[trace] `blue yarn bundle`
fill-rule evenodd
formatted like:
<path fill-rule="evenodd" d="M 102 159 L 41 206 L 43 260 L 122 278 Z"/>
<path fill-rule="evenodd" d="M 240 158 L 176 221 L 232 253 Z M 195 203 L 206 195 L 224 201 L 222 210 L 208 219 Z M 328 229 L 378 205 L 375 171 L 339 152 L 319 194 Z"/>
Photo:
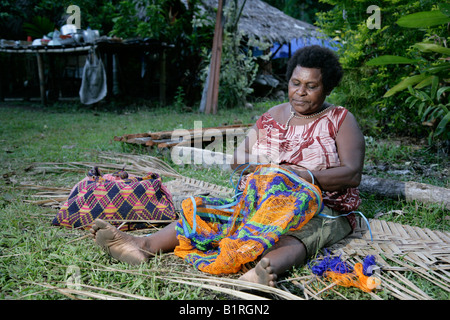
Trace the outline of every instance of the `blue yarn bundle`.
<path fill-rule="evenodd" d="M 313 261 L 313 266 L 310 261 L 308 264 L 313 273 L 319 276 L 323 276 L 326 271 L 330 271 L 343 274 L 343 273 L 347 273 L 352 272 L 353 268 L 347 263 L 343 261 L 340 256 L 332 257 L 328 254 L 321 260 L 317 260 Z"/>
<path fill-rule="evenodd" d="M 375 256 L 371 255 L 369 255 L 365 257 L 363 261 L 363 273 L 367 276 L 372 276 L 373 272 L 372 273 L 373 268 L 374 267 L 371 267 L 376 265 L 376 260 Z"/>
<path fill-rule="evenodd" d="M 320 260 L 318 259 L 312 262 L 309 262 L 308 264 L 313 273 L 319 276 L 323 276 L 324 273 L 328 271 L 330 272 L 341 273 L 341 274 L 353 272 L 353 267 L 346 262 L 342 260 L 340 254 L 339 256 L 331 257 L 327 251 L 327 256 Z M 374 269 L 370 267 L 376 265 L 376 259 L 374 255 L 369 255 L 364 258 L 363 263 L 363 271 L 364 275 L 368 276 L 372 276 L 372 269 Z"/>
<path fill-rule="evenodd" d="M 376 264 L 375 257 L 371 255 L 365 257 L 363 263 L 357 263 L 352 267 L 338 256 L 332 257 L 327 252 L 327 256 L 320 260 L 316 260 L 311 263 L 308 263 L 313 273 L 319 276 L 322 276 L 327 279 L 332 281 L 338 285 L 346 287 L 356 287 L 366 292 L 370 292 L 379 286 L 380 281 L 377 277 L 373 278 L 372 275 L 373 266 Z"/>

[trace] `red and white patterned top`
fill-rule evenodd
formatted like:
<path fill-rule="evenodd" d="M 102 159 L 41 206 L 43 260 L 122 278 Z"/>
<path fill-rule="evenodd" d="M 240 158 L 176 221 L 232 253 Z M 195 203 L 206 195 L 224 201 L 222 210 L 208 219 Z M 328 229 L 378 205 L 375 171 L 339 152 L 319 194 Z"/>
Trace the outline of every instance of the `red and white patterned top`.
<path fill-rule="evenodd" d="M 347 114 L 348 110 L 340 106 L 336 106 L 315 120 L 304 125 L 289 126 L 285 129 L 285 124 L 280 124 L 274 119 L 270 113 L 266 112 L 255 122 L 259 132 L 259 139 L 254 145 L 252 149 L 253 154 L 262 154 L 274 162 L 280 164 L 291 164 L 300 166 L 312 171 L 317 171 L 340 166 L 340 162 L 335 140 L 340 127 Z M 359 206 L 361 202 L 357 188 L 348 188 L 340 191 L 329 192 L 323 191 L 323 200 L 325 205 L 330 208 L 344 213 L 356 210 Z M 354 213 L 347 216 L 352 227 L 355 228 L 356 224 Z"/>

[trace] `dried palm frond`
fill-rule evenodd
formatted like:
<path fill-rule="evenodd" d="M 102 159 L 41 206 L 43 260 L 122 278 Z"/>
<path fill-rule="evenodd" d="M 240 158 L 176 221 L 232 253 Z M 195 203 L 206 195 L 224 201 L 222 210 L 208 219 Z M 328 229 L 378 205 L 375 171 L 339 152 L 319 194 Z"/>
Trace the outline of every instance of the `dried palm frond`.
<path fill-rule="evenodd" d="M 64 163 L 58 162 L 39 162 L 33 164 L 33 169 L 37 171 L 47 172 L 58 171 L 77 172 L 86 173 L 89 168 L 98 167 L 100 171 L 105 172 L 112 171 L 114 172 L 123 169 L 132 174 L 144 176 L 150 172 L 169 177 L 182 177 L 178 172 L 163 161 L 155 157 L 147 155 L 136 155 L 108 152 L 97 152 L 98 159 L 109 160 L 107 163 L 103 162 L 99 163 L 93 162 L 68 162 Z"/>

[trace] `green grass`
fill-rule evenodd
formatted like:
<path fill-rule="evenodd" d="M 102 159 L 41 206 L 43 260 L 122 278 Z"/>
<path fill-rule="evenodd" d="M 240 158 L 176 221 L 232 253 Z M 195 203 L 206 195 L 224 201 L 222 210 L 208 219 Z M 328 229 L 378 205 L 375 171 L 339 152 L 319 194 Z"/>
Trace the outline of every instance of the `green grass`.
<path fill-rule="evenodd" d="M 168 281 L 185 273 L 201 276 L 200 273 L 173 255 L 162 255 L 136 268 L 113 260 L 87 239 L 77 240 L 85 234 L 81 231 L 52 227 L 50 223 L 56 213 L 55 209 L 45 208 L 22 202 L 34 193 L 19 188 L 21 183 L 71 187 L 82 178 L 81 174 L 54 172 L 36 172 L 30 168 L 34 162 L 98 161 L 91 150 L 123 152 L 148 153 L 148 150 L 136 148 L 113 141 L 113 137 L 129 133 L 192 128 L 195 121 L 201 121 L 204 127 L 238 123 L 253 123 L 257 117 L 271 106 L 271 102 L 257 103 L 253 109 L 220 110 L 217 115 L 206 115 L 171 107 L 164 108 L 135 104 L 126 108 L 105 105 L 100 109 L 92 109 L 76 104 L 58 104 L 44 108 L 30 103 L 0 104 L 0 299 L 66 299 L 73 298 L 68 292 L 55 290 L 67 287 L 72 275 L 69 270 L 78 270 L 81 284 L 92 286 L 90 291 L 111 295 L 110 291 L 100 290 L 115 290 L 114 295 L 122 297 L 126 294 L 157 299 L 230 299 L 228 295 L 189 285 Z M 417 162 L 416 168 L 425 168 L 435 164 L 433 171 L 425 177 L 416 171 L 408 178 L 419 179 L 437 185 L 448 187 L 445 169 L 449 162 L 425 147 L 406 145 L 392 148 L 393 142 L 368 143 L 367 160 L 368 165 L 378 165 L 383 162 L 403 168 Z M 369 217 L 381 212 L 387 213 L 381 219 L 434 229 L 449 231 L 448 211 L 434 205 L 385 199 L 363 194 L 362 212 Z M 184 175 L 229 187 L 229 172 L 192 165 L 177 166 L 172 164 L 167 154 L 152 150 L 150 154 L 165 160 Z M 341 288 L 340 293 L 351 299 L 370 299 L 370 296 L 358 290 Z M 438 299 L 449 299 L 448 294 L 438 290 L 426 283 L 420 283 L 424 291 L 431 291 L 430 295 Z M 292 269 L 291 276 L 306 274 L 307 267 Z M 374 174 L 385 177 L 386 171 L 375 169 Z M 326 299 L 341 299 L 330 292 Z M 393 210 L 401 210 L 401 215 L 389 213 Z"/>

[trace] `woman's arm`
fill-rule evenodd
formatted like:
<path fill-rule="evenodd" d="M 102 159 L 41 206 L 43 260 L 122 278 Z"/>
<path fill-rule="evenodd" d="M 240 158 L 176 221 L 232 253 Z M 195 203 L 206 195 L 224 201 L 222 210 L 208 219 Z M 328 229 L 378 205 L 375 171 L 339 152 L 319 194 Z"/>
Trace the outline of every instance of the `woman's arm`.
<path fill-rule="evenodd" d="M 336 138 L 336 142 L 337 150 L 340 161 L 340 166 L 324 170 L 316 171 L 311 171 L 315 178 L 315 182 L 323 191 L 336 191 L 351 187 L 357 187 L 361 181 L 365 152 L 365 143 L 363 134 L 360 130 L 356 120 L 352 114 L 348 112 L 340 128 Z M 312 181 L 310 174 L 306 171 L 301 169 L 297 166 L 285 166 L 295 172 L 301 177 L 310 182 Z"/>

